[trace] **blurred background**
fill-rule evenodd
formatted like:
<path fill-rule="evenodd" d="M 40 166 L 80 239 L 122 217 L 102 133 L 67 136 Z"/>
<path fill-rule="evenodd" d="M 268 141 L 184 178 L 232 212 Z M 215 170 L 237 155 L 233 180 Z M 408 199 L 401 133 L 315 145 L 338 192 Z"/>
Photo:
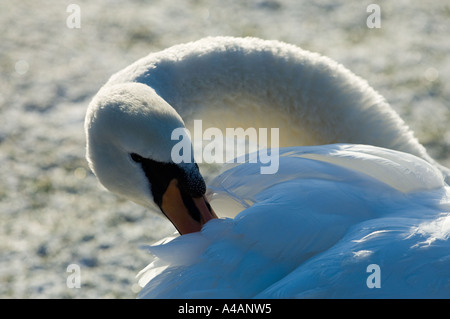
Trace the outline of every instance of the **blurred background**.
<path fill-rule="evenodd" d="M 450 3 L 446 1 L 377 1 L 381 11 L 381 28 L 368 28 L 366 22 L 371 12 L 366 11 L 372 1 L 321 0 L 317 1 L 283 0 L 221 1 L 191 0 L 139 0 L 129 1 L 103 0 L 99 1 L 1 0 L 0 5 L 0 298 L 135 298 L 138 291 L 135 275 L 151 261 L 151 256 L 138 247 L 144 244 L 150 244 L 173 233 L 174 229 L 165 219 L 141 207 L 112 195 L 99 185 L 85 162 L 84 114 L 91 98 L 112 74 L 151 52 L 158 51 L 172 45 L 214 35 L 248 36 L 282 40 L 333 58 L 363 78 L 385 97 L 411 127 L 432 156 L 446 166 L 450 165 Z M 66 283 L 71 274 L 66 268 L 72 264 L 79 265 L 81 273 L 81 288 L 69 288 Z M 80 8 L 80 27 L 68 28 L 67 19 L 75 12 L 67 9 L 72 2 Z"/>

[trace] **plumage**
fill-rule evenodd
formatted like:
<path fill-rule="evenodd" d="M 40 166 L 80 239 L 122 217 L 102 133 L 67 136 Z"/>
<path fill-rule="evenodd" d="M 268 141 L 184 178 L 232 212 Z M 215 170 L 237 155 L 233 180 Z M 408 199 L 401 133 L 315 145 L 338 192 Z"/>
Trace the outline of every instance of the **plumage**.
<path fill-rule="evenodd" d="M 200 231 L 169 239 L 147 248 L 156 258 L 139 274 L 142 298 L 194 298 L 415 297 L 450 297 L 450 205 L 449 170 L 432 159 L 404 122 L 385 100 L 362 79 L 331 59 L 281 42 L 247 38 L 216 37 L 179 45 L 148 55 L 112 76 L 90 103 L 86 118 L 87 156 L 91 168 L 106 188 L 147 207 L 154 205 L 150 171 L 143 172 L 139 164 L 141 159 L 174 165 L 170 153 L 176 143 L 170 133 L 179 127 L 191 129 L 195 119 L 202 119 L 204 128 L 253 127 L 280 128 L 279 168 L 276 174 L 261 174 L 259 163 L 224 164 L 221 174 L 208 183 L 207 197 L 217 214 L 226 218 L 207 220 Z M 199 169 L 193 162 L 177 166 L 183 176 L 202 182 Z M 381 288 L 369 288 L 370 269 L 380 269 Z"/>
<path fill-rule="evenodd" d="M 253 203 L 232 219 L 212 220 L 205 225 L 201 232 L 178 237 L 165 244 L 146 247 L 156 258 L 155 263 L 168 268 L 148 282 L 148 276 L 140 282 L 144 287 L 139 296 L 145 298 L 427 298 L 450 298 L 450 188 L 445 183 L 440 172 L 428 163 L 410 154 L 364 145 L 335 144 L 322 146 L 285 148 L 281 152 L 279 173 L 274 175 L 259 175 L 256 164 L 247 163 L 232 167 L 217 177 L 211 184 L 211 204 L 215 206 L 215 198 L 241 201 L 243 207 Z M 366 268 L 373 264 L 379 265 L 381 272 L 381 288 L 368 288 L 366 281 L 370 275 Z"/>

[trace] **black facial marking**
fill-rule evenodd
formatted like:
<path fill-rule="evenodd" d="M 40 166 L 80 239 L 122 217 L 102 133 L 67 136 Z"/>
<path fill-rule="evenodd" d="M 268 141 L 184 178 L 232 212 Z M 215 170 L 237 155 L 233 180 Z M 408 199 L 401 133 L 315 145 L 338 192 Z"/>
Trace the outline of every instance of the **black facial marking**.
<path fill-rule="evenodd" d="M 193 174 L 189 175 L 184 171 L 179 177 L 179 187 L 185 192 L 192 197 L 201 197 L 205 194 L 206 190 L 206 185 L 203 179 L 200 174 L 198 165 L 194 162 L 197 174 Z"/>
<path fill-rule="evenodd" d="M 202 197 L 206 191 L 206 186 L 204 181 L 200 174 L 191 174 L 189 177 L 186 172 L 181 167 L 174 163 L 166 163 L 160 162 L 140 156 L 139 154 L 131 153 L 130 156 L 133 161 L 140 164 L 151 186 L 150 187 L 155 203 L 161 208 L 163 195 L 166 191 L 169 184 L 174 178 L 178 180 L 178 185 L 183 202 L 194 220 L 200 221 L 200 214 L 191 197 Z M 199 166 L 195 164 L 197 171 Z"/>
<path fill-rule="evenodd" d="M 131 153 L 130 155 L 133 160 L 134 161 L 138 163 L 141 163 L 142 162 L 144 158 L 141 156 L 135 153 Z"/>

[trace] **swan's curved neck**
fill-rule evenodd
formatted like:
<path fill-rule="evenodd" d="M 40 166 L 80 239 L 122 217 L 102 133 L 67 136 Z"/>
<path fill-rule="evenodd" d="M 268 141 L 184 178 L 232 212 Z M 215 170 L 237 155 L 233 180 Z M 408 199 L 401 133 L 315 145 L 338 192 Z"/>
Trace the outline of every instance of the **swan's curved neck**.
<path fill-rule="evenodd" d="M 369 144 L 409 152 L 431 161 L 424 148 L 393 109 L 364 81 L 331 59 L 279 42 L 254 39 L 214 38 L 177 46 L 145 57 L 112 77 L 107 85 L 128 82 L 140 82 L 149 85 L 163 98 L 174 107 L 184 120 L 188 128 L 194 119 L 204 119 L 204 128 L 211 126 L 223 129 L 230 127 L 280 127 L 280 146 L 328 144 L 341 142 Z"/>

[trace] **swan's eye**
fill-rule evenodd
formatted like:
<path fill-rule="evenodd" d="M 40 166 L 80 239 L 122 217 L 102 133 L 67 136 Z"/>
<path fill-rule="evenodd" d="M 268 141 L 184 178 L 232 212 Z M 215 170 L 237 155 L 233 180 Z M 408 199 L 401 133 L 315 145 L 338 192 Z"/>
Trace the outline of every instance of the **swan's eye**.
<path fill-rule="evenodd" d="M 130 155 L 133 161 L 137 162 L 138 163 L 142 163 L 142 162 L 144 158 L 141 156 L 135 153 L 131 153 Z"/>

